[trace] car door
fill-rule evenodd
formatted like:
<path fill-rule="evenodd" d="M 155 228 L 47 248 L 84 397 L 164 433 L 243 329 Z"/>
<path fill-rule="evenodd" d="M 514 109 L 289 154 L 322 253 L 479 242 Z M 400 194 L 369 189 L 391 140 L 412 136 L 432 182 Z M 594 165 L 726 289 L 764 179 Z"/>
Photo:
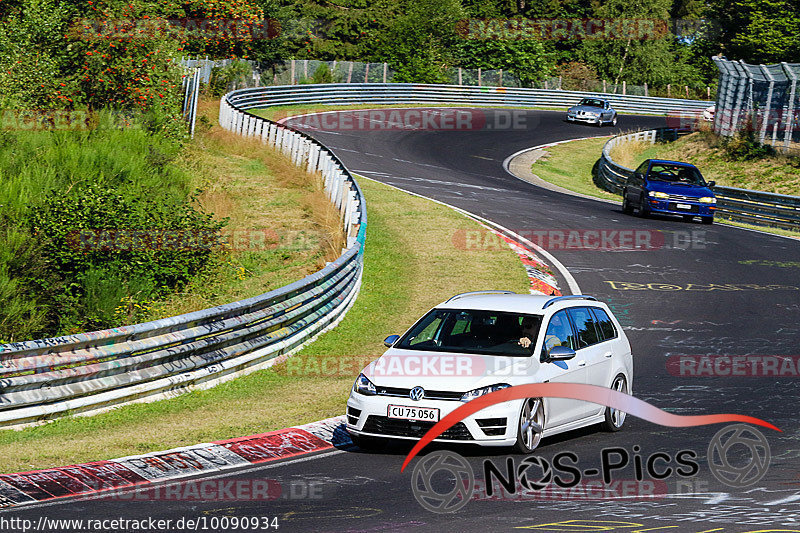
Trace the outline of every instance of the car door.
<path fill-rule="evenodd" d="M 587 364 L 587 380 L 588 384 L 604 387 L 608 387 L 611 381 L 612 363 L 615 348 L 614 341 L 617 337 L 616 330 L 611 320 L 603 309 L 591 307 L 581 307 L 571 311 L 571 317 L 579 330 L 578 340 L 579 347 L 585 344 L 587 346 L 579 349 L 584 352 L 584 356 Z M 592 405 L 587 415 L 591 416 L 602 412 L 603 406 Z M 586 332 L 582 337 L 580 332 L 581 328 Z"/>
<path fill-rule="evenodd" d="M 570 383 L 586 384 L 587 380 L 586 362 L 578 354 L 572 360 L 548 362 L 546 355 L 546 351 L 556 346 L 564 346 L 575 350 L 577 345 L 573 327 L 565 309 L 555 313 L 550 319 L 546 328 L 542 350 L 542 363 L 541 367 L 544 372 L 545 382 Z M 545 402 L 547 427 L 552 428 L 566 424 L 582 418 L 586 409 L 585 402 L 573 399 L 557 398 L 548 398 Z"/>

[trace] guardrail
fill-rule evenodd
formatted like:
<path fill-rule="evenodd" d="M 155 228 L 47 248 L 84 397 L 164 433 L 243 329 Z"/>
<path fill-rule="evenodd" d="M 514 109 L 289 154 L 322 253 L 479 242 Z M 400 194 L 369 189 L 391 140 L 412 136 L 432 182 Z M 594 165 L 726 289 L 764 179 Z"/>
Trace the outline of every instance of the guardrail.
<path fill-rule="evenodd" d="M 477 107 L 551 107 L 564 108 L 576 104 L 581 98 L 599 95 L 591 92 L 497 87 L 485 87 L 445 85 L 360 83 L 356 84 L 333 84 L 265 87 L 239 90 L 232 93 L 230 103 L 241 109 L 259 108 L 282 105 L 317 104 L 350 105 L 357 104 L 391 105 L 406 104 L 439 105 L 444 104 Z M 602 94 L 617 111 L 628 113 L 655 114 L 679 113 L 688 111 L 699 113 L 713 103 L 708 101 Z"/>
<path fill-rule="evenodd" d="M 727 219 L 761 226 L 800 230 L 800 197 L 716 185 L 713 190 L 717 198 L 716 216 Z M 669 128 L 661 128 L 653 130 L 641 131 L 614 137 L 604 144 L 598 168 L 599 183 L 607 190 L 616 194 L 621 194 L 627 178 L 632 176 L 634 171 L 615 162 L 610 155 L 611 149 L 621 143 L 637 141 L 654 143 L 658 141 L 675 141 L 680 132 Z"/>
<path fill-rule="evenodd" d="M 227 130 L 253 137 L 278 148 L 300 167 L 322 175 L 328 196 L 340 211 L 347 244 L 341 256 L 321 270 L 294 283 L 259 296 L 205 310 L 146 323 L 75 335 L 0 345 L 0 427 L 20 427 L 69 414 L 93 414 L 124 403 L 148 401 L 174 396 L 193 389 L 206 388 L 269 365 L 275 357 L 294 351 L 337 323 L 350 307 L 359 291 L 362 277 L 366 214 L 363 196 L 355 180 L 338 158 L 325 147 L 303 133 L 235 109 L 235 91 L 221 99 L 220 124 Z"/>

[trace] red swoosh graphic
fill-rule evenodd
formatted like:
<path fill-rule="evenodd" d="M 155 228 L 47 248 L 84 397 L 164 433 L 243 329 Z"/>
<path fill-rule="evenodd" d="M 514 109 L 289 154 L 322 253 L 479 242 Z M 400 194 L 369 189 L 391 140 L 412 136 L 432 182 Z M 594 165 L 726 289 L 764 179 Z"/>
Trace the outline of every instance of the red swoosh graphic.
<path fill-rule="evenodd" d="M 761 419 L 745 415 L 730 414 L 700 415 L 691 416 L 671 414 L 630 395 L 604 387 L 592 385 L 568 383 L 543 383 L 514 386 L 484 395 L 466 403 L 449 414 L 430 429 L 409 452 L 401 468 L 401 473 L 416 455 L 429 443 L 448 429 L 465 418 L 487 407 L 503 402 L 519 399 L 549 397 L 583 400 L 617 409 L 626 413 L 663 426 L 676 427 L 689 427 L 730 422 L 744 422 L 780 431 L 777 427 Z"/>

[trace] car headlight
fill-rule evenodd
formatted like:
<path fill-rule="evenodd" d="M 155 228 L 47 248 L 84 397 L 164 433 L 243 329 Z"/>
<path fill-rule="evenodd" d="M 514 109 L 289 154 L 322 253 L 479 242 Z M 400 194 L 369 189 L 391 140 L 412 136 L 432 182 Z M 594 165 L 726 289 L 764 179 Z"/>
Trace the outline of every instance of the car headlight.
<path fill-rule="evenodd" d="M 474 399 L 489 393 L 506 388 L 510 387 L 512 385 L 501 383 L 480 388 L 469 391 L 463 394 L 461 398 L 461 402 L 467 402 Z"/>
<path fill-rule="evenodd" d="M 357 378 L 354 384 L 353 389 L 355 392 L 366 395 L 377 395 L 376 389 L 373 383 L 362 373 Z"/>
<path fill-rule="evenodd" d="M 716 203 L 716 198 L 714 197 L 701 197 L 700 199 L 699 197 L 699 202 L 704 203 L 712 204 Z"/>
<path fill-rule="evenodd" d="M 668 194 L 658 191 L 650 191 L 649 196 L 657 198 L 665 199 L 668 198 Z"/>

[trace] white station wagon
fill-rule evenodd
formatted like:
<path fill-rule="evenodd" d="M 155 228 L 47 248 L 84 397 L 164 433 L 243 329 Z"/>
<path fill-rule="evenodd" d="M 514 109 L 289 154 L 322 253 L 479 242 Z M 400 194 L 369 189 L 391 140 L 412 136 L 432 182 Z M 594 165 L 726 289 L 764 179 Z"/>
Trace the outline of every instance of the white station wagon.
<path fill-rule="evenodd" d="M 347 402 L 347 428 L 355 444 L 363 448 L 374 446 L 383 438 L 418 440 L 438 421 L 461 405 L 482 395 L 510 386 L 535 383 L 560 382 L 598 385 L 626 393 L 632 391 L 633 363 L 630 344 L 608 306 L 592 297 L 580 295 L 555 297 L 517 294 L 509 291 L 481 291 L 456 295 L 428 312 L 402 336 L 390 335 L 384 342 L 389 348 L 380 358 L 367 366 L 357 378 Z M 579 400 L 555 398 L 531 398 L 496 404 L 471 415 L 444 432 L 436 441 L 489 446 L 513 446 L 518 453 L 531 453 L 543 438 L 592 424 L 601 424 L 606 431 L 618 431 L 624 425 L 625 413 L 612 408 Z"/>

